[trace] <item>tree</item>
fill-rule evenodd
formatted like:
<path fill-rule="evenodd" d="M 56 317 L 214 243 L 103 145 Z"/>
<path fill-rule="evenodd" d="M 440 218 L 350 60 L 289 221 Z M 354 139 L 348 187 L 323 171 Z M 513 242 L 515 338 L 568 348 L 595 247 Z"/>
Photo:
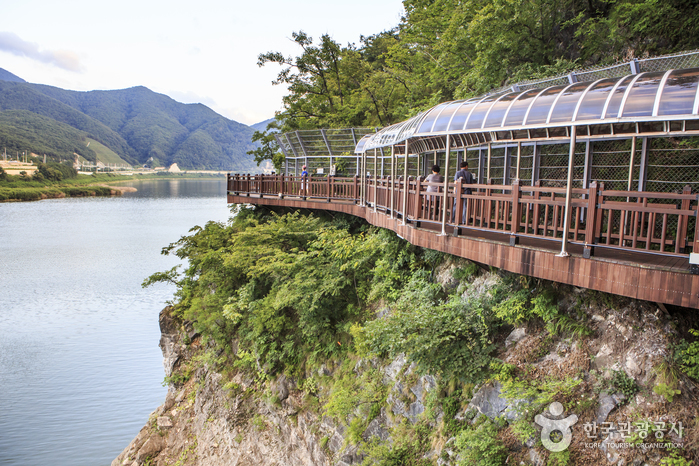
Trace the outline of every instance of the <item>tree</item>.
<path fill-rule="evenodd" d="M 248 151 L 247 154 L 253 156 L 258 166 L 265 160 L 271 160 L 274 166 L 277 171 L 282 171 L 285 158 L 284 154 L 280 151 L 274 134 L 279 132 L 278 121 L 273 121 L 269 123 L 264 131 L 255 131 L 252 137 L 252 141 L 261 143 L 258 148 Z"/>

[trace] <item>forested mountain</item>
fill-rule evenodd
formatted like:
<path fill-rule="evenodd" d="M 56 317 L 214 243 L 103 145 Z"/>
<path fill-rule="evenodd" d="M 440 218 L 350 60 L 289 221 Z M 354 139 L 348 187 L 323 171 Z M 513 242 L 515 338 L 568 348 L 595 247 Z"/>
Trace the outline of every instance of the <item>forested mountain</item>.
<path fill-rule="evenodd" d="M 26 82 L 26 81 L 10 72 L 4 69 L 0 68 L 0 80 L 15 82 Z"/>
<path fill-rule="evenodd" d="M 98 141 L 131 163 L 149 163 L 153 165 L 168 165 L 175 162 L 182 168 L 250 171 L 257 167 L 246 152 L 255 147 L 251 139 L 254 129 L 223 117 L 202 104 L 182 104 L 164 95 L 155 93 L 144 87 L 107 91 L 76 92 L 49 86 L 0 80 L 0 108 L 3 124 L 0 128 L 0 143 L 10 151 L 28 149 L 56 157 L 71 158 L 74 151 L 89 160 L 94 160 L 94 153 L 86 146 L 88 137 Z M 39 139 L 46 140 L 60 140 L 60 144 L 50 146 L 45 144 L 41 151 L 37 145 L 28 145 L 16 132 L 6 129 L 12 126 L 28 119 L 28 113 L 42 117 L 40 126 L 45 131 Z M 77 131 L 69 137 L 60 124 L 70 126 Z M 56 124 L 49 124 L 48 119 Z"/>

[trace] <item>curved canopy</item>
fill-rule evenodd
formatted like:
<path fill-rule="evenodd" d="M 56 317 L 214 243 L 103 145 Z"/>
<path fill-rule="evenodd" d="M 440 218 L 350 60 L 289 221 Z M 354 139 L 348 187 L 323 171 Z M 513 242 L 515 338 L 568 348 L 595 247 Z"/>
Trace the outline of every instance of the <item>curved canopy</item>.
<path fill-rule="evenodd" d="M 508 92 L 470 99 L 442 103 L 408 120 L 385 128 L 374 134 L 365 136 L 357 145 L 355 152 L 360 153 L 371 149 L 393 145 L 410 139 L 449 134 L 462 134 L 498 131 L 510 131 L 568 126 L 664 120 L 683 120 L 699 118 L 699 68 L 640 73 L 618 78 L 603 79 L 593 82 L 584 82 L 555 86 L 543 89 L 532 89 L 521 92 Z"/>

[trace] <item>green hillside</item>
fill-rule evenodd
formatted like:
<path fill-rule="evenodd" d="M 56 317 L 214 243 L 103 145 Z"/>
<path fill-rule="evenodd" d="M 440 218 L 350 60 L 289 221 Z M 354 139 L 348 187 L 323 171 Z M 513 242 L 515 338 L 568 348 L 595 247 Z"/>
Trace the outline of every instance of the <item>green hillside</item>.
<path fill-rule="evenodd" d="M 6 112 L 0 131 L 8 148 L 17 147 L 37 153 L 45 153 L 52 157 L 64 157 L 75 152 L 93 162 L 97 154 L 87 144 L 87 137 L 101 145 L 106 159 L 115 161 L 114 157 L 132 164 L 168 165 L 176 161 L 181 168 L 198 169 L 218 169 L 236 171 L 253 171 L 257 166 L 246 152 L 256 147 L 251 139 L 253 131 L 251 127 L 226 119 L 202 104 L 181 104 L 164 95 L 155 93 L 144 87 L 137 87 L 123 90 L 80 92 L 65 90 L 49 86 L 0 80 L 0 112 Z M 67 125 L 76 131 L 73 138 L 57 137 L 65 129 L 62 125 Z M 60 125 L 50 125 L 47 121 L 29 118 L 28 113 L 49 119 Z M 67 144 L 68 139 L 77 148 Z M 29 119 L 35 123 L 27 125 Z"/>
<path fill-rule="evenodd" d="M 79 111 L 38 91 L 38 86 L 32 84 L 0 81 L 0 111 L 11 110 L 26 110 L 38 115 L 44 116 L 82 131 L 94 139 L 99 141 L 109 147 L 131 163 L 136 163 L 135 152 L 120 135 L 103 124 Z M 36 152 L 32 147 L 32 151 Z"/>
<path fill-rule="evenodd" d="M 7 110 L 0 112 L 0 147 L 11 154 L 27 150 L 40 155 L 46 155 L 53 159 L 61 159 L 74 160 L 74 152 L 90 161 L 95 162 L 97 156 L 93 147 L 87 147 L 88 138 L 86 133 L 47 117 L 25 110 Z"/>
<path fill-rule="evenodd" d="M 116 153 L 106 146 L 95 140 L 88 137 L 89 148 L 95 152 L 97 160 L 103 163 L 108 164 L 128 164 L 128 162 L 123 159 Z"/>
<path fill-rule="evenodd" d="M 164 95 L 155 93 L 144 87 L 110 91 L 72 92 L 48 86 L 35 86 L 40 92 L 85 114 L 102 123 L 121 135 L 135 152 L 136 159 L 141 163 L 146 163 L 152 156 L 161 164 L 166 165 L 176 162 L 183 168 L 250 170 L 256 167 L 250 156 L 245 153 L 254 147 L 251 139 L 253 131 L 250 127 L 227 119 L 202 104 L 182 104 Z"/>

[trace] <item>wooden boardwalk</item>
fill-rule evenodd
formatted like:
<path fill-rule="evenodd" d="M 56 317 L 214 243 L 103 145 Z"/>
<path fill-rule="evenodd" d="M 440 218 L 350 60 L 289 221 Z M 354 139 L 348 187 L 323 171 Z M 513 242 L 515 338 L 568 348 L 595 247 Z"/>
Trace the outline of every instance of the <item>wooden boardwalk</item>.
<path fill-rule="evenodd" d="M 593 185 L 589 190 L 577 190 L 568 236 L 568 257 L 560 257 L 563 219 L 559 188 L 480 185 L 470 185 L 474 194 L 464 194 L 459 184 L 447 183 L 447 194 L 426 194 L 424 182 L 408 180 L 408 192 L 401 180 L 379 180 L 375 183 L 354 178 L 304 181 L 297 177 L 283 176 L 236 176 L 229 176 L 228 202 L 336 211 L 363 218 L 373 225 L 391 230 L 413 244 L 451 254 L 515 273 L 644 300 L 699 309 L 699 275 L 690 273 L 689 250 L 695 250 L 697 195 L 606 191 Z M 443 217 L 444 198 L 447 206 L 447 217 L 454 213 L 454 221 Z M 402 212 L 405 204 L 408 213 L 404 223 Z M 466 218 L 461 218 L 465 201 Z"/>

